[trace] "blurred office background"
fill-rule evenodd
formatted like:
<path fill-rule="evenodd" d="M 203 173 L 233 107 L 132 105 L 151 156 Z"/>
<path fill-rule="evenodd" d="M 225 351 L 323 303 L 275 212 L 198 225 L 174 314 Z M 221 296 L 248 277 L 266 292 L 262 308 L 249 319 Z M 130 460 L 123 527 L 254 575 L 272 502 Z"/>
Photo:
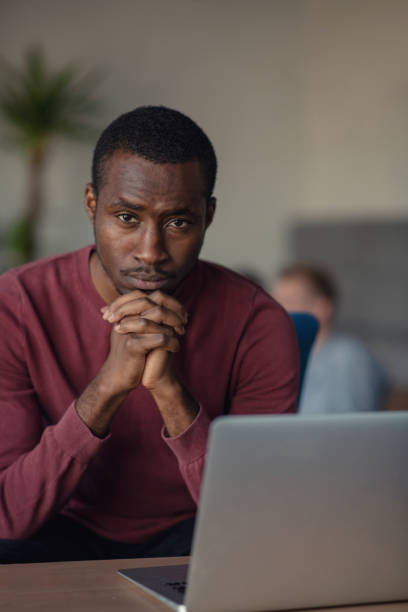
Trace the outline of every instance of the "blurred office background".
<path fill-rule="evenodd" d="M 164 104 L 184 112 L 200 123 L 213 141 L 220 162 L 216 190 L 218 208 L 214 224 L 208 232 L 203 256 L 234 268 L 257 271 L 267 288 L 279 267 L 296 258 L 324 264 L 336 274 L 343 297 L 339 325 L 365 339 L 388 368 L 396 389 L 408 389 L 408 282 L 406 278 L 408 225 L 408 4 L 407 0 L 158 0 L 97 0 L 61 2 L 57 0 L 0 0 L 0 55 L 17 64 L 30 44 L 41 44 L 52 66 L 58 67 L 71 60 L 79 60 L 85 67 L 102 66 L 106 76 L 99 90 L 105 106 L 97 121 L 101 128 L 120 113 L 142 104 Z M 45 177 L 47 208 L 39 226 L 39 256 L 75 249 L 92 240 L 92 233 L 82 206 L 84 185 L 89 180 L 92 146 L 55 141 Z M 23 162 L 17 155 L 0 151 L 0 233 L 4 252 L 0 252 L 0 267 L 5 265 L 4 245 L 7 229 L 20 211 L 25 190 Z"/>

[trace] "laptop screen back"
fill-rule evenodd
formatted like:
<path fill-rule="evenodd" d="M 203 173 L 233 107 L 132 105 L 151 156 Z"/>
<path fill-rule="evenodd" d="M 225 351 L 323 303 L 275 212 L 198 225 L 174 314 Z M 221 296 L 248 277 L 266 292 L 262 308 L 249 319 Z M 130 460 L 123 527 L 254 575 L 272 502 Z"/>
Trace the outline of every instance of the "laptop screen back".
<path fill-rule="evenodd" d="M 196 612 L 220 611 L 276 610 L 408 599 L 408 413 L 304 417 L 298 416 L 274 416 L 224 417 L 217 420 L 212 429 L 192 556 L 186 600 L 187 609 Z"/>

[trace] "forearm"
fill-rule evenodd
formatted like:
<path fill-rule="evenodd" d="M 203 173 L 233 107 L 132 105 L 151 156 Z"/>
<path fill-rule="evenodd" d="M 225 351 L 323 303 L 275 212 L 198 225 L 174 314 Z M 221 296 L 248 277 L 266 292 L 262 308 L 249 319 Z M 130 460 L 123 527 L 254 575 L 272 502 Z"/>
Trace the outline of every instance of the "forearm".
<path fill-rule="evenodd" d="M 120 405 L 126 396 L 127 392 L 119 392 L 113 393 L 111 385 L 104 378 L 102 371 L 88 386 L 76 402 L 76 410 L 80 418 L 95 436 L 100 438 L 104 438 L 109 431 L 111 423 Z"/>
<path fill-rule="evenodd" d="M 169 437 L 176 437 L 183 433 L 193 422 L 199 411 L 199 405 L 191 396 L 179 381 L 175 380 L 172 383 L 150 391 L 161 414 L 166 432 Z"/>
<path fill-rule="evenodd" d="M 162 437 L 164 441 L 174 454 L 177 459 L 180 471 L 194 501 L 198 502 L 200 491 L 203 471 L 206 455 L 208 440 L 210 421 L 203 407 L 200 407 L 198 412 L 194 420 L 184 432 L 177 436 L 173 437 L 167 437 L 163 428 Z"/>
<path fill-rule="evenodd" d="M 39 529 L 48 518 L 59 512 L 74 492 L 89 462 L 103 442 L 91 434 L 78 417 L 72 404 L 57 424 L 46 427 L 38 443 L 28 452 L 22 452 L 18 458 L 10 461 L 0 474 L 0 497 L 2 501 L 0 508 L 0 538 L 18 539 L 28 537 Z M 3 467 L 6 463 L 7 458 L 3 451 L 2 456 Z"/>

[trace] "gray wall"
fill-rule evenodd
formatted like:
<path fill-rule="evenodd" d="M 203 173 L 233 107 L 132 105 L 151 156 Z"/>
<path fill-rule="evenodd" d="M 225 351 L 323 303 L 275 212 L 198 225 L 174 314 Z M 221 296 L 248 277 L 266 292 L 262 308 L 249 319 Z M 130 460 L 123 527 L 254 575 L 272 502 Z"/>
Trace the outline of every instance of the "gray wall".
<path fill-rule="evenodd" d="M 12 0 L 0 2 L 0 54 L 17 61 L 27 44 L 41 42 L 56 66 L 74 57 L 88 65 L 103 65 L 108 75 L 102 90 L 106 104 L 101 126 L 121 112 L 143 103 L 162 103 L 184 111 L 198 121 L 213 139 L 219 157 L 220 169 L 216 192 L 220 204 L 214 225 L 209 231 L 203 256 L 235 267 L 254 266 L 268 279 L 291 254 L 288 233 L 293 221 L 320 219 L 407 219 L 408 101 L 408 2 L 401 0 L 139 0 L 98 1 Z M 83 188 L 89 177 L 91 147 L 56 142 L 50 162 L 47 183 L 48 213 L 41 226 L 42 254 L 68 250 L 86 244 L 92 237 L 82 207 Z M 24 189 L 24 169 L 19 159 L 3 153 L 0 157 L 0 223 L 3 228 L 17 214 Z"/>

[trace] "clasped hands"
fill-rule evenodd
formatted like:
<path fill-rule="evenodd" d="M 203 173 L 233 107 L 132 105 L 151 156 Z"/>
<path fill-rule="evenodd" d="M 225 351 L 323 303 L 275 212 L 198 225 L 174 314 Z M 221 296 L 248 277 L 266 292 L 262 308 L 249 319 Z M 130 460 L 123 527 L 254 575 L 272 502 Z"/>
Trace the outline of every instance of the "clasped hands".
<path fill-rule="evenodd" d="M 177 300 L 159 291 L 149 294 L 137 290 L 119 297 L 109 305 L 101 309 L 103 318 L 112 324 L 109 354 L 98 373 L 78 399 L 75 406 L 77 413 L 93 433 L 100 437 L 104 437 L 110 429 L 111 422 L 123 401 L 130 392 L 141 384 L 149 390 L 161 414 L 165 427 L 166 436 L 174 437 L 184 432 L 194 420 L 199 411 L 199 406 L 177 378 L 172 355 L 180 349 L 179 336 L 184 334 L 187 321 L 187 315 L 182 306 Z"/>
<path fill-rule="evenodd" d="M 104 374 L 112 385 L 112 389 L 118 394 L 129 392 L 141 384 L 152 392 L 175 383 L 176 379 L 172 355 L 180 349 L 179 336 L 184 334 L 188 317 L 182 305 L 174 298 L 160 291 L 147 294 L 139 290 L 135 290 L 114 300 L 111 304 L 101 309 L 103 318 L 113 325 L 110 340 L 110 351 L 104 366 Z"/>

